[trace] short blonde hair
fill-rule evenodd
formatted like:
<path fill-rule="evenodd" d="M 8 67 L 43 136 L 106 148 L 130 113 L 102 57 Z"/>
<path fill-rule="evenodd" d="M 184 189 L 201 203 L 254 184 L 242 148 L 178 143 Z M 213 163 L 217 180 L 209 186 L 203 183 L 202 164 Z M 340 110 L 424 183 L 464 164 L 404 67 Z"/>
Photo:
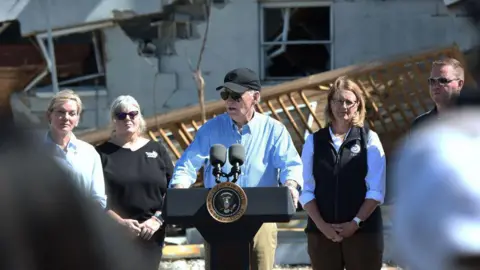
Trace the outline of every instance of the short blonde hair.
<path fill-rule="evenodd" d="M 358 105 L 357 112 L 353 119 L 352 123 L 354 126 L 363 127 L 366 115 L 366 111 L 365 100 L 363 96 L 362 91 L 358 84 L 353 81 L 345 76 L 341 76 L 335 80 L 335 81 L 330 87 L 324 112 L 325 124 L 327 125 L 331 124 L 334 120 L 333 112 L 332 111 L 331 106 L 333 98 L 337 92 L 344 90 L 345 91 L 350 91 L 354 93 L 357 99 Z"/>
<path fill-rule="evenodd" d="M 49 114 L 58 106 L 68 101 L 75 101 L 77 105 L 77 114 L 80 115 L 82 111 L 83 106 L 82 102 L 80 98 L 73 90 L 69 89 L 64 89 L 55 94 L 51 99 L 49 104 L 47 108 L 47 113 Z"/>
<path fill-rule="evenodd" d="M 446 57 L 438 60 L 435 60 L 432 64 L 432 68 L 436 66 L 440 66 L 439 67 L 447 65 L 452 67 L 455 73 L 456 77 L 462 80 L 464 80 L 464 70 L 463 66 L 460 61 L 456 60 L 458 59 Z"/>
<path fill-rule="evenodd" d="M 146 123 L 142 114 L 141 109 L 139 104 L 135 98 L 129 95 L 121 95 L 116 98 L 112 103 L 110 107 L 110 119 L 113 126 L 114 119 L 115 121 L 116 114 L 122 111 L 131 106 L 133 106 L 137 108 L 138 109 L 138 113 L 137 117 L 139 118 L 140 123 L 138 133 L 143 135 L 145 133 L 146 129 Z M 115 132 L 115 130 L 112 131 Z"/>

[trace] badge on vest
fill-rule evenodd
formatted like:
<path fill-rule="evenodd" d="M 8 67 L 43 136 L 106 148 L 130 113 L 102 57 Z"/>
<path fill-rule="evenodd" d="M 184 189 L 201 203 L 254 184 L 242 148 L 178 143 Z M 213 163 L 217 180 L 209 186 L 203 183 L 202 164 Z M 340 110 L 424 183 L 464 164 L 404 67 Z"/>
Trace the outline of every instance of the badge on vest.
<path fill-rule="evenodd" d="M 350 150 L 352 154 L 356 154 L 355 155 L 359 153 L 360 153 L 361 149 L 359 145 L 357 144 L 356 144 L 352 146 Z"/>

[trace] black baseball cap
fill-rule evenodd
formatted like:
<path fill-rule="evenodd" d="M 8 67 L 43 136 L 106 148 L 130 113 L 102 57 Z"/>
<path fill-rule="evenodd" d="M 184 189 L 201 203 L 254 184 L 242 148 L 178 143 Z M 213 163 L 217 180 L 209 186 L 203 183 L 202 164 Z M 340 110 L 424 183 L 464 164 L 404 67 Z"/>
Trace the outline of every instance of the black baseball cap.
<path fill-rule="evenodd" d="M 257 74 L 253 70 L 246 68 L 239 68 L 231 71 L 226 74 L 224 80 L 224 84 L 216 88 L 217 91 L 226 88 L 238 93 L 243 93 L 249 90 L 261 91 L 261 85 L 260 80 Z"/>

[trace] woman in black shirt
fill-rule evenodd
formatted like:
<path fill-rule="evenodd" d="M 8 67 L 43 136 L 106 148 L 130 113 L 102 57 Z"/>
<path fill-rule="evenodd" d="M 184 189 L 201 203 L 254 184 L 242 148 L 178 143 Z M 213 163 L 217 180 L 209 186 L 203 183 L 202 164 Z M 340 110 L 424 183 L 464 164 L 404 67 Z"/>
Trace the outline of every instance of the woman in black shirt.
<path fill-rule="evenodd" d="M 138 103 L 132 96 L 119 96 L 112 104 L 110 113 L 113 124 L 113 132 L 110 140 L 97 147 L 97 150 L 101 157 L 104 173 L 107 197 L 107 205 L 108 213 L 121 224 L 128 228 L 138 240 L 138 244 L 142 248 L 152 270 L 157 269 L 161 258 L 165 235 L 161 214 L 164 198 L 173 170 L 173 164 L 165 148 L 160 143 L 154 142 L 142 136 L 145 129 L 145 123 Z"/>

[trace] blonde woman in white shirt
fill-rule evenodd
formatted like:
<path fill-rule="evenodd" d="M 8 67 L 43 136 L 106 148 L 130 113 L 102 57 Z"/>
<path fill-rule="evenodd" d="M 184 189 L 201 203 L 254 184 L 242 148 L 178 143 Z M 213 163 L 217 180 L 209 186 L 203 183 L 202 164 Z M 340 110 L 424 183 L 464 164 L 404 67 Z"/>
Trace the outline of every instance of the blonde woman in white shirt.
<path fill-rule="evenodd" d="M 106 200 L 103 170 L 99 154 L 96 151 L 93 146 L 81 140 L 77 139 L 73 133 L 73 129 L 78 126 L 82 109 L 82 101 L 74 91 L 66 89 L 58 92 L 52 98 L 47 109 L 46 116 L 49 123 L 49 129 L 44 139 L 44 144 L 51 153 L 56 161 L 67 171 L 76 182 L 78 186 L 86 195 L 99 203 L 101 207 L 106 208 Z"/>

